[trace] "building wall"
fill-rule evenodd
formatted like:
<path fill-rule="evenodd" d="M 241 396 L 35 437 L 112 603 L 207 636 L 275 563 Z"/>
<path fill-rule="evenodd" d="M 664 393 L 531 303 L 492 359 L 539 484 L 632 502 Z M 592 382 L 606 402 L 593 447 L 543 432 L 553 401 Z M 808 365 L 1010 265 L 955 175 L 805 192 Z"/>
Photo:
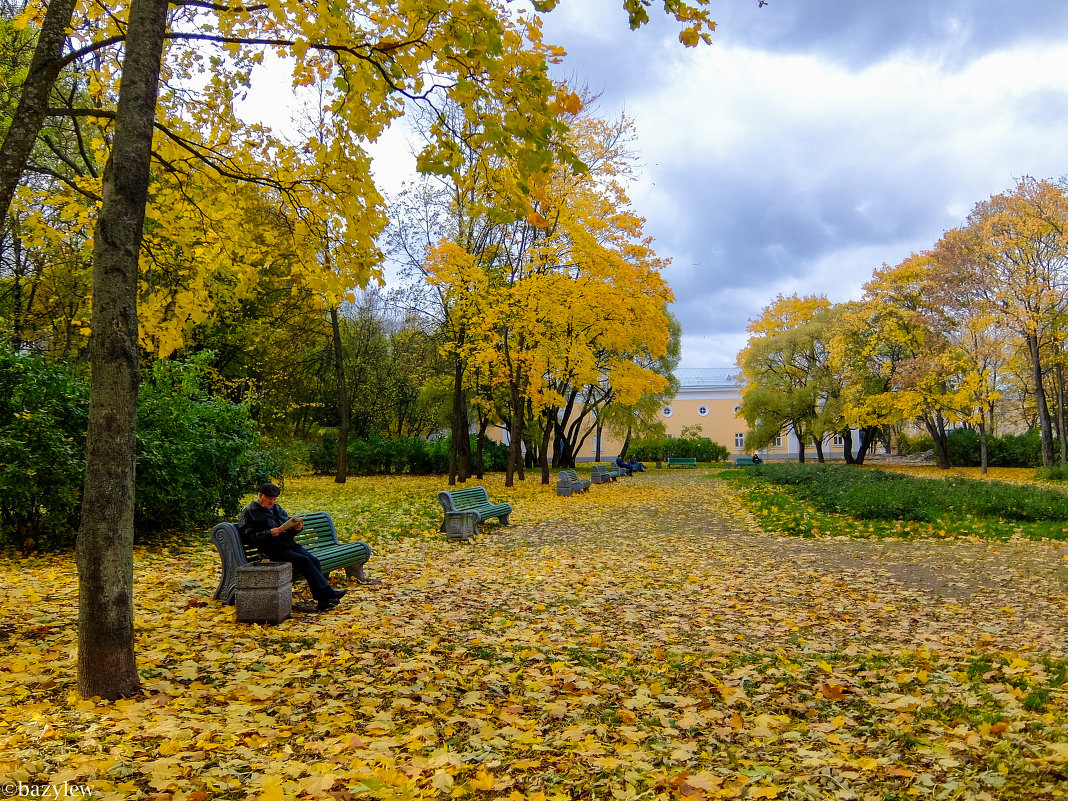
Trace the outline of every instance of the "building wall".
<path fill-rule="evenodd" d="M 676 373 L 682 385 L 676 397 L 661 410 L 660 421 L 664 423 L 667 435 L 680 437 L 684 428 L 693 425 L 701 425 L 701 435 L 725 447 L 733 454 L 744 454 L 748 452 L 745 446 L 746 421 L 737 413 L 741 403 L 740 387 L 734 382 L 732 371 L 712 367 L 706 370 L 681 370 Z M 797 460 L 796 436 L 783 434 L 779 443 L 759 452 L 769 458 Z M 601 442 L 600 458 L 613 457 L 620 452 L 623 440 L 605 435 Z M 840 437 L 824 443 L 824 456 L 829 459 L 844 459 L 844 444 Z M 592 434 L 578 454 L 579 461 L 591 461 L 596 459 L 594 438 Z M 806 455 L 814 458 L 815 452 L 813 446 L 808 446 Z M 854 433 L 854 447 L 859 441 L 859 435 Z"/>

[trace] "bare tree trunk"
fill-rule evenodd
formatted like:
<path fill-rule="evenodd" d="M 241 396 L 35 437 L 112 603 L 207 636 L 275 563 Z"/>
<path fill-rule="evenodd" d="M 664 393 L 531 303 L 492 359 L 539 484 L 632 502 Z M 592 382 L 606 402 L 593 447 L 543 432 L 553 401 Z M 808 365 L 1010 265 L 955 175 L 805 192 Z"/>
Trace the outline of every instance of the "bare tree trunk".
<path fill-rule="evenodd" d="M 813 437 L 814 447 L 816 451 L 818 463 L 825 463 L 825 457 L 823 449 L 823 442 L 822 438 Z"/>
<path fill-rule="evenodd" d="M 806 447 L 803 435 L 795 430 L 795 435 L 798 446 L 798 463 L 805 463 L 806 459 Z"/>
<path fill-rule="evenodd" d="M 11 202 L 49 107 L 49 93 L 62 67 L 62 53 L 77 0 L 49 0 L 37 43 L 11 124 L 0 148 L 0 220 L 6 219 Z"/>
<path fill-rule="evenodd" d="M 1063 366 L 1058 362 L 1056 368 L 1057 415 L 1057 430 L 1060 447 L 1060 465 L 1068 464 L 1068 432 L 1065 427 L 1065 390 Z M 1061 355 L 1057 353 L 1058 361 Z"/>
<path fill-rule="evenodd" d="M 524 480 L 523 446 L 524 435 L 524 401 L 518 388 L 514 383 L 511 389 L 512 401 L 512 416 L 511 433 L 505 486 L 514 486 L 515 477 L 518 473 L 519 480 Z"/>
<path fill-rule="evenodd" d="M 134 648 L 133 607 L 133 565 L 136 410 L 139 376 L 137 301 L 138 264 L 149 181 L 156 104 L 169 0 L 132 0 L 113 145 L 103 180 L 103 204 L 94 234 L 92 333 L 90 345 L 91 385 L 83 511 L 77 547 L 79 585 L 78 654 L 78 692 L 84 697 L 117 698 L 135 693 L 139 687 Z"/>
<path fill-rule="evenodd" d="M 853 448 L 852 429 L 847 428 L 842 432 L 843 442 L 843 448 L 845 463 L 849 465 L 856 464 L 856 460 L 853 454 Z"/>
<path fill-rule="evenodd" d="M 339 320 L 338 307 L 332 306 L 330 312 L 337 391 L 337 400 L 339 408 L 339 447 L 335 483 L 346 483 L 348 467 L 347 460 L 347 450 L 350 431 L 350 412 Z"/>
<path fill-rule="evenodd" d="M 988 441 L 986 428 L 984 420 L 980 420 L 978 425 L 980 437 L 981 451 L 981 472 L 984 476 L 988 471 Z"/>
<path fill-rule="evenodd" d="M 1054 461 L 1054 455 L 1052 437 L 1052 428 L 1043 380 L 1039 342 L 1037 334 L 1028 334 L 1026 338 L 1032 363 L 1035 398 L 1041 441 L 1043 465 L 1046 469 L 1052 468 Z"/>

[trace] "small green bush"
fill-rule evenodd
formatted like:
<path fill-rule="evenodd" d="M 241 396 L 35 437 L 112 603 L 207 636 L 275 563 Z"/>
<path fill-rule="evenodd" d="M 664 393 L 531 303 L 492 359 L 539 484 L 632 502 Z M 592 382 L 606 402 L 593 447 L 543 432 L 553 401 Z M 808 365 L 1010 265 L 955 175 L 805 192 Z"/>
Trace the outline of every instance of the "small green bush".
<path fill-rule="evenodd" d="M 74 543 L 78 527 L 85 460 L 85 438 L 88 410 L 88 392 L 83 384 L 73 379 L 64 367 L 47 363 L 40 357 L 15 353 L 9 346 L 0 348 L 0 542 L 24 552 L 53 549 Z"/>
<path fill-rule="evenodd" d="M 136 523 L 140 531 L 156 531 L 212 523 L 222 514 L 230 518 L 239 511 L 241 498 L 259 481 L 276 474 L 277 466 L 265 453 L 255 454 L 257 435 L 247 407 L 210 394 L 205 379 L 204 357 L 188 362 L 157 361 L 141 385 L 138 402 L 138 433 Z"/>

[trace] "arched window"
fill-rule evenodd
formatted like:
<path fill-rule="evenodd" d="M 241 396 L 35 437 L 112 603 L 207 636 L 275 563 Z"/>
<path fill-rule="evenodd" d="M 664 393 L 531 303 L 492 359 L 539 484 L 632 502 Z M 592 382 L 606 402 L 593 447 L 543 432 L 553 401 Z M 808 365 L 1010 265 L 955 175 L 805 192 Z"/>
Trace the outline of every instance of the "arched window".
<path fill-rule="evenodd" d="M 662 413 L 663 417 L 668 418 L 672 416 L 674 412 L 671 406 L 667 406 L 662 409 Z"/>

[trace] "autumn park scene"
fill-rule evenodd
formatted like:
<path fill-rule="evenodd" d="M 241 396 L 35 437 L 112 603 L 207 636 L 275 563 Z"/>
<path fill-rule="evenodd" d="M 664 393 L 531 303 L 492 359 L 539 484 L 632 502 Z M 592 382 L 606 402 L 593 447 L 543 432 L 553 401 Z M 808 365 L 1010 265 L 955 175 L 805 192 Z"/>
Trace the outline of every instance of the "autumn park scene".
<path fill-rule="evenodd" d="M 642 165 L 635 117 L 600 104 L 600 88 L 561 71 L 569 52 L 545 33 L 568 0 L 360 0 L 355 3 L 21 0 L 0 3 L 0 416 L 0 798 L 609 801 L 711 801 L 715 799 L 1049 801 L 1068 797 L 1068 445 L 1064 340 L 1068 331 L 1068 183 L 1022 174 L 902 260 L 872 265 L 856 296 L 844 301 L 769 279 L 725 385 L 694 383 L 668 257 L 630 191 Z M 603 23 L 664 31 L 680 52 L 713 46 L 718 32 L 707 0 L 624 0 Z M 387 189 L 378 142 L 402 126 L 414 143 L 412 176 Z M 276 96 L 294 99 L 292 120 L 250 121 L 242 104 L 266 70 Z"/>

